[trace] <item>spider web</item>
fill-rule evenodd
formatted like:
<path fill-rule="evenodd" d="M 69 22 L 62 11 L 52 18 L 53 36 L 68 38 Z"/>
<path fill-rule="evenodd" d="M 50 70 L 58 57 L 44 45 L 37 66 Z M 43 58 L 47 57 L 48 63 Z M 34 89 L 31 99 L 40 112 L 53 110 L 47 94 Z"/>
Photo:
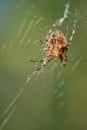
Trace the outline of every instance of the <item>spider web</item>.
<path fill-rule="evenodd" d="M 35 4 L 32 5 L 26 12 L 23 19 L 21 21 L 17 30 L 15 34 L 15 40 L 11 39 L 12 40 L 7 42 L 4 40 L 0 40 L 3 44 L 1 47 L 1 53 L 3 56 L 6 52 L 10 56 L 10 52 L 16 50 L 16 47 L 23 50 L 24 49 L 26 50 L 26 54 L 23 56 L 24 64 L 26 66 L 30 66 L 29 70 L 27 69 L 24 70 L 23 74 L 22 76 L 21 72 L 22 67 L 24 69 L 23 65 L 20 70 L 16 75 L 17 75 L 16 79 L 13 80 L 13 85 L 11 85 L 12 89 L 14 87 L 12 94 L 10 94 L 2 108 L 0 116 L 0 130 L 4 129 L 6 124 L 12 119 L 13 115 L 17 116 L 18 113 L 20 113 L 21 109 L 25 103 L 26 98 L 26 94 L 31 94 L 34 89 L 36 90 L 36 86 L 40 86 L 41 87 L 40 91 L 43 95 L 43 91 L 47 90 L 48 94 L 47 92 L 46 98 L 48 97 L 48 99 L 46 105 L 50 101 L 49 97 L 47 95 L 53 94 L 54 100 L 58 101 L 56 103 L 54 102 L 55 111 L 57 112 L 65 107 L 66 101 L 65 103 L 64 97 L 66 89 L 64 86 L 66 86 L 66 77 L 64 81 L 64 78 L 65 74 L 63 73 L 67 73 L 67 69 L 63 68 L 60 64 L 60 62 L 55 60 L 46 67 L 48 68 L 41 70 L 38 72 L 34 70 L 34 64 L 30 63 L 30 58 L 38 58 L 44 57 L 44 52 L 42 52 L 42 48 L 40 48 L 41 44 L 39 41 L 41 36 L 41 40 L 45 40 L 45 38 L 51 26 L 61 29 L 65 34 L 68 39 L 71 35 L 73 23 L 74 24 L 76 24 L 76 30 L 80 30 L 79 26 L 83 26 L 83 30 L 84 29 L 86 21 L 79 25 L 79 20 L 82 20 L 82 18 L 85 18 L 86 14 L 81 17 L 79 15 L 80 13 L 76 10 L 75 9 L 72 13 L 68 10 L 70 9 L 70 5 L 69 3 L 65 5 L 64 15 L 60 18 L 61 19 L 55 20 L 51 25 L 51 23 L 44 26 L 43 25 L 44 21 L 46 23 L 44 16 L 39 14 L 39 11 L 33 18 L 32 16 L 34 12 L 35 12 L 37 8 Z M 69 67 L 70 72 L 69 76 L 74 72 L 75 72 L 82 61 L 84 57 L 85 56 L 80 54 L 80 49 L 77 54 L 77 47 L 75 51 L 71 50 L 68 54 L 69 60 L 67 64 Z M 22 0 L 17 6 L 18 10 L 24 7 L 26 3 L 26 0 Z M 57 85 L 57 87 L 52 79 L 53 78 L 54 78 Z M 27 93 L 27 89 L 29 91 L 30 89 L 31 93 Z M 8 88 L 8 91 L 13 90 L 10 88 Z M 28 55 L 28 51 L 30 51 L 29 56 L 26 55 Z M 21 62 L 18 63 L 21 65 Z M 18 70 L 21 67 L 19 66 Z M 38 91 L 39 90 L 38 88 L 40 87 L 37 87 Z M 74 43 L 74 39 L 73 42 L 71 43 Z M 40 83 L 43 82 L 43 84 Z"/>

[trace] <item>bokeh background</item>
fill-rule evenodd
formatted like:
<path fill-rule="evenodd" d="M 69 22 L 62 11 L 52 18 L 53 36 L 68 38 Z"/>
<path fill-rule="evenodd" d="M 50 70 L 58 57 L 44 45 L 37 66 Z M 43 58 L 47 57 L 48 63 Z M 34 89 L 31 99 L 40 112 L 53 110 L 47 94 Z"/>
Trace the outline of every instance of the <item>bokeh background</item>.
<path fill-rule="evenodd" d="M 70 0 L 72 1 L 64 0 L 6 0 L 0 0 L 0 130 L 87 130 L 87 68 L 87 35 L 87 0 Z M 68 39 L 71 34 L 72 26 L 75 20 L 77 21 L 76 26 L 76 33 L 73 39 L 72 44 L 69 49 L 68 54 L 68 59 L 67 64 L 65 68 L 61 66 L 60 61 L 56 60 L 50 62 L 43 72 L 41 71 L 34 73 L 35 68 L 35 64 L 30 62 L 31 59 L 39 59 L 45 56 L 41 48 L 40 40 L 45 40 L 47 34 L 52 25 L 60 18 L 64 15 L 65 6 L 67 3 L 70 5 L 69 9 L 69 13 L 67 18 L 61 28 L 66 36 L 66 32 L 68 36 Z"/>

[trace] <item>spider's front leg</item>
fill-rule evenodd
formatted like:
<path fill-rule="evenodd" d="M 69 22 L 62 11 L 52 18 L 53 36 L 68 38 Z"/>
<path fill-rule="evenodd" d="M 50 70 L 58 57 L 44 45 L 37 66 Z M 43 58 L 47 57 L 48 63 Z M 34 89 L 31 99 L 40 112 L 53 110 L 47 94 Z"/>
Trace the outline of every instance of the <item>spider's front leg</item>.
<path fill-rule="evenodd" d="M 70 45 L 72 40 L 75 33 L 75 24 L 73 25 L 72 34 L 68 42 L 69 46 Z"/>
<path fill-rule="evenodd" d="M 40 41 L 40 42 L 43 46 L 44 42 L 41 40 Z"/>

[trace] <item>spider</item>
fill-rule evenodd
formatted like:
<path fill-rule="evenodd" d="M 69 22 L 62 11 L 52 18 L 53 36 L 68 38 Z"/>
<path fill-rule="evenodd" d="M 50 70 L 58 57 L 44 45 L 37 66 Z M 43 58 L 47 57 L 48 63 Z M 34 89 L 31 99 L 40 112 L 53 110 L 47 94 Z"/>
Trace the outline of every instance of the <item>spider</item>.
<path fill-rule="evenodd" d="M 73 38 L 73 36 L 75 33 L 75 25 L 74 25 L 72 30 L 72 34 L 69 40 L 67 40 L 63 33 L 59 30 L 55 29 L 57 30 L 51 30 L 53 29 L 49 30 L 47 37 L 45 41 L 45 44 L 46 48 L 44 49 L 46 54 L 46 57 L 40 60 L 31 60 L 32 62 L 41 63 L 42 63 L 40 67 L 35 70 L 40 70 L 41 68 L 46 66 L 50 61 L 56 58 L 59 58 L 63 66 L 67 65 L 65 63 L 66 60 L 67 62 L 67 57 L 66 53 L 68 50 L 69 45 L 70 45 Z"/>

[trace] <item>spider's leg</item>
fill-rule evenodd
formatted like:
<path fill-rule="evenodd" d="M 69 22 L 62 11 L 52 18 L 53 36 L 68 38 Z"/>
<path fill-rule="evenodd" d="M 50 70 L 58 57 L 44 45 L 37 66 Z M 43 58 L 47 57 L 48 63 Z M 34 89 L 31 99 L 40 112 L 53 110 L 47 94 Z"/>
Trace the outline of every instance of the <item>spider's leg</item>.
<path fill-rule="evenodd" d="M 65 53 L 64 57 L 64 61 L 67 61 L 67 55 Z"/>
<path fill-rule="evenodd" d="M 39 61 L 34 59 L 29 61 L 37 63 Z"/>
<path fill-rule="evenodd" d="M 40 63 L 44 61 L 44 59 L 42 59 L 38 61 L 40 62 Z"/>
<path fill-rule="evenodd" d="M 41 46 L 41 50 L 44 50 L 45 46 L 45 41 L 40 40 Z"/>
<path fill-rule="evenodd" d="M 40 42 L 41 44 L 45 44 L 44 43 L 41 39 Z"/>
<path fill-rule="evenodd" d="M 70 46 L 72 40 L 75 33 L 75 24 L 73 25 L 72 34 L 68 42 Z"/>
<path fill-rule="evenodd" d="M 44 59 L 43 58 L 43 62 L 42 67 L 45 67 L 48 63 L 49 62 L 48 58 Z"/>
<path fill-rule="evenodd" d="M 38 71 L 43 67 L 39 66 L 41 67 L 36 68 L 36 71 Z"/>
<path fill-rule="evenodd" d="M 47 66 L 47 64 L 54 58 L 48 58 L 50 57 L 46 58 L 45 58 L 41 60 L 42 64 L 39 68 L 36 69 L 36 71 L 40 70 L 41 69 L 46 66 Z"/>
<path fill-rule="evenodd" d="M 47 63 L 48 62 L 44 61 L 44 59 L 43 59 L 38 62 L 43 62 L 41 66 L 37 68 L 36 67 L 36 71 L 40 70 L 41 69 L 47 65 Z"/>
<path fill-rule="evenodd" d="M 62 64 L 64 66 L 66 66 L 65 61 L 65 59 L 63 59 Z"/>
<path fill-rule="evenodd" d="M 63 66 L 66 66 L 65 61 L 67 60 L 66 57 L 67 56 L 60 55 L 59 57 Z"/>
<path fill-rule="evenodd" d="M 34 60 L 36 59 L 32 60 L 29 61 L 33 62 L 38 63 L 41 62 L 39 63 L 43 62 L 43 59 L 39 60 Z"/>
<path fill-rule="evenodd" d="M 46 41 L 44 41 L 40 40 L 41 46 L 44 47 L 45 47 L 45 45 Z"/>
<path fill-rule="evenodd" d="M 65 54 L 62 55 L 63 59 L 62 62 L 63 66 L 67 65 L 65 63 L 67 60 L 67 55 Z"/>

